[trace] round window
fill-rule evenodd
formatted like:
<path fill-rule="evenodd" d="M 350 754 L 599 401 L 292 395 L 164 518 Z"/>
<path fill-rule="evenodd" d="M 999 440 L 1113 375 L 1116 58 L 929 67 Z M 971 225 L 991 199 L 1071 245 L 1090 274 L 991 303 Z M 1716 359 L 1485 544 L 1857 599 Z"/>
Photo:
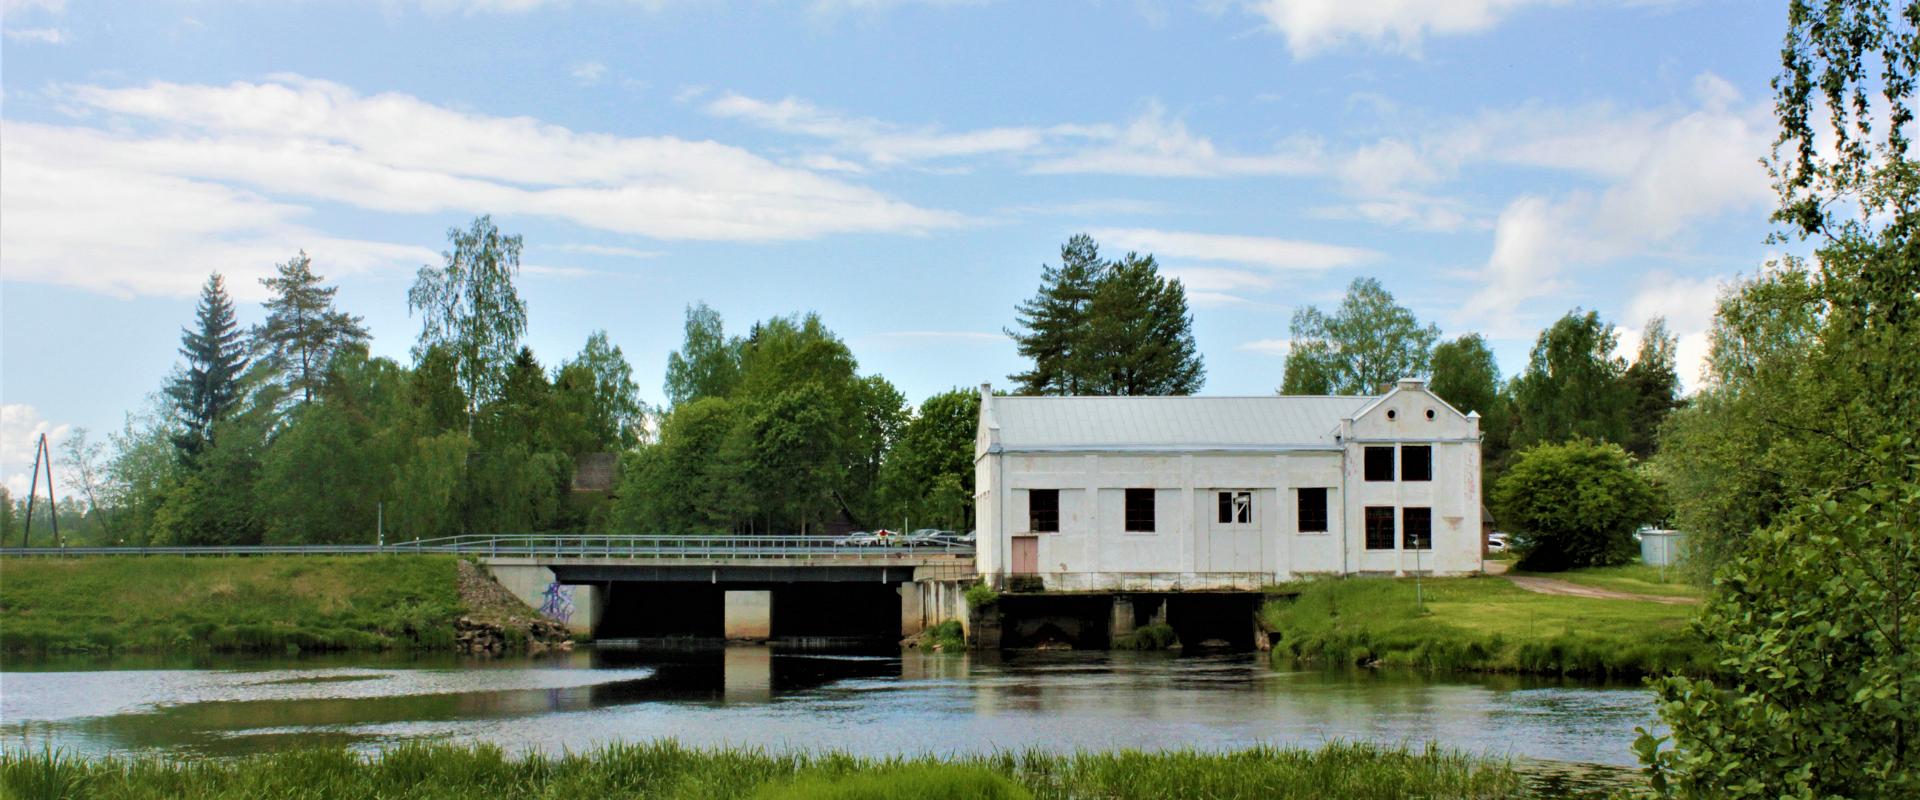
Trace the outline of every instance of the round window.
<path fill-rule="evenodd" d="M 1389 409 L 1386 414 L 1387 418 L 1390 420 L 1397 419 L 1397 411 L 1395 410 Z"/>
<path fill-rule="evenodd" d="M 1432 420 L 1436 418 L 1436 412 L 1432 409 L 1428 409 L 1425 413 L 1427 419 Z"/>

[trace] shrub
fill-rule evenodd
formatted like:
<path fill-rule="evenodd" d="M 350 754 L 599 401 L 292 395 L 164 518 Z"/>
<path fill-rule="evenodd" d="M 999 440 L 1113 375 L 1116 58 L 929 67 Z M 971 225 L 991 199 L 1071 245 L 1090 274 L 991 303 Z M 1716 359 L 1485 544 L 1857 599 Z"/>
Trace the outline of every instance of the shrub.
<path fill-rule="evenodd" d="M 1543 444 L 1523 451 L 1493 489 L 1494 510 L 1503 523 L 1524 537 L 1519 567 L 1526 570 L 1557 571 L 1578 567 L 1622 564 L 1633 558 L 1635 545 L 1631 535 L 1637 526 L 1652 521 L 1659 501 L 1651 484 L 1635 470 L 1632 458 L 1618 445 L 1581 440 L 1555 444 Z"/>
<path fill-rule="evenodd" d="M 955 652 L 966 649 L 966 645 L 964 628 L 958 620 L 948 620 L 938 624 L 928 631 L 928 639 L 939 649 L 944 652 Z"/>
<path fill-rule="evenodd" d="M 1165 624 L 1150 624 L 1137 629 L 1132 633 L 1116 638 L 1112 645 L 1113 649 L 1124 650 L 1166 650 L 1178 644 L 1178 638 L 1173 628 Z"/>
<path fill-rule="evenodd" d="M 966 590 L 965 599 L 969 607 L 973 609 L 983 609 L 993 606 L 999 598 L 999 593 L 985 583 L 976 583 Z"/>

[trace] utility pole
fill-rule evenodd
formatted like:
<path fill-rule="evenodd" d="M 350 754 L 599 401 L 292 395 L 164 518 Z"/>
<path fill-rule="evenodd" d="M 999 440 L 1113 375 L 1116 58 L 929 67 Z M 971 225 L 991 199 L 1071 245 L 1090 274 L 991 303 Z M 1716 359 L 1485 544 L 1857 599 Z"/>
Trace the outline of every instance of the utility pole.
<path fill-rule="evenodd" d="M 45 433 L 41 433 L 36 444 L 26 523 L 23 533 L 22 546 L 28 546 L 37 498 L 37 485 L 44 465 L 48 485 L 50 518 L 55 546 L 59 545 L 58 521 L 51 462 L 52 458 Z"/>

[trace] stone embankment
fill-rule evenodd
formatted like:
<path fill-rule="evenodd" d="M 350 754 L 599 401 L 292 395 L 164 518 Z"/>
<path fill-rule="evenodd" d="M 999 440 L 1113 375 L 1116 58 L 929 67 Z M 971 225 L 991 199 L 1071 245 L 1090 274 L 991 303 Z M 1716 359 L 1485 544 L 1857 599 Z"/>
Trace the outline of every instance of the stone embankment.
<path fill-rule="evenodd" d="M 571 650 L 572 644 L 571 633 L 564 624 L 545 618 L 526 605 L 476 565 L 462 560 L 458 565 L 459 594 L 467 612 L 454 621 L 456 646 L 461 652 L 474 655 L 495 656 L 524 651 L 530 654 L 539 654 L 552 650 Z"/>

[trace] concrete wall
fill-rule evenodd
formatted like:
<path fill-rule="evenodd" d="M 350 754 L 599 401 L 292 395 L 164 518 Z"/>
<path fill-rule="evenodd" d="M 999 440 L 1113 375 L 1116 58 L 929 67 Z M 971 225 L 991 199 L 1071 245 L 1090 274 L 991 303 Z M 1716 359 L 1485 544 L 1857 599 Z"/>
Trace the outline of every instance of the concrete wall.
<path fill-rule="evenodd" d="M 509 559 L 497 559 L 488 564 L 488 568 L 499 583 L 532 609 L 539 610 L 549 605 L 550 592 L 558 595 L 553 609 L 566 612 L 554 618 L 576 633 L 591 633 L 597 625 L 605 605 L 601 587 L 592 585 L 558 585 L 551 570 L 533 563 L 516 563 L 523 560 Z"/>

